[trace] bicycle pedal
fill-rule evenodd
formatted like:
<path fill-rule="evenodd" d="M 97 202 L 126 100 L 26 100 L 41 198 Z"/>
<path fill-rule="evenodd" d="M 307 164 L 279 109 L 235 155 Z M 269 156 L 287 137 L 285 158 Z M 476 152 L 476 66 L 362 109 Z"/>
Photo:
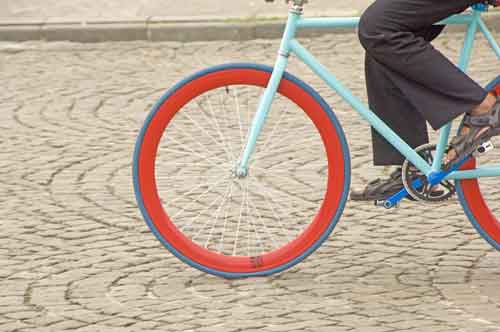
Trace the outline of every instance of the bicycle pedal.
<path fill-rule="evenodd" d="M 486 154 L 491 151 L 495 148 L 492 142 L 491 141 L 487 141 L 480 145 L 473 154 L 474 157 L 478 157 Z"/>
<path fill-rule="evenodd" d="M 376 200 L 375 199 L 374 204 L 376 207 L 381 207 L 387 209 L 398 208 L 400 207 L 400 203 L 397 204 L 393 206 L 389 206 L 387 200 Z"/>

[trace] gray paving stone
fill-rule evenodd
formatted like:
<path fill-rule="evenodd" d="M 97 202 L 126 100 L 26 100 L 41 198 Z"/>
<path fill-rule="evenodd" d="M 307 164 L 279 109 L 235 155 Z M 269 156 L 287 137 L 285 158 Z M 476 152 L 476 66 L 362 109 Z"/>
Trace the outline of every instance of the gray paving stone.
<path fill-rule="evenodd" d="M 136 137 L 148 110 L 167 88 L 185 76 L 207 66 L 242 59 L 272 65 L 278 41 L 257 40 L 250 42 L 147 43 L 141 42 L 86 45 L 66 43 L 0 43 L 0 80 L 8 86 L 0 93 L 0 121 L 2 149 L 0 163 L 0 208 L 4 213 L 0 235 L 0 330 L 41 331 L 243 331 L 399 331 L 500 331 L 499 256 L 475 233 L 455 201 L 432 206 L 406 202 L 391 214 L 367 204 L 349 202 L 342 220 L 329 240 L 307 260 L 288 271 L 268 278 L 228 281 L 209 276 L 187 267 L 166 251 L 148 230 L 137 208 L 131 184 L 131 158 Z M 372 167 L 368 126 L 303 66 L 292 58 L 289 70 L 315 87 L 333 107 L 349 137 L 353 158 L 353 186 L 360 186 L 382 172 Z M 328 67 L 358 95 L 366 99 L 363 77 L 363 52 L 353 35 L 332 35 L 301 40 Z M 479 39 L 471 70 L 472 77 L 484 84 L 494 77 L 498 61 L 487 49 L 484 39 Z M 435 43 L 437 47 L 450 57 L 457 55 L 462 41 L 457 34 L 446 34 Z M 300 149 L 305 157 L 308 149 Z"/>

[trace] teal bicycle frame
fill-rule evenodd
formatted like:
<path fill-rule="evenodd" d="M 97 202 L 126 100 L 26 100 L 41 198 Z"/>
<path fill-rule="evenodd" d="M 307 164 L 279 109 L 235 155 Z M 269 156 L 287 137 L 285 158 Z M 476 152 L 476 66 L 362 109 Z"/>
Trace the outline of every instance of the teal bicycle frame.
<path fill-rule="evenodd" d="M 271 77 L 267 87 L 260 101 L 258 109 L 252 123 L 245 149 L 241 157 L 237 172 L 238 176 L 246 176 L 250 160 L 260 133 L 263 127 L 282 77 L 287 67 L 290 54 L 294 54 L 334 90 L 376 130 L 414 165 L 429 178 L 438 176 L 441 172 L 441 165 L 450 134 L 452 123 L 448 124 L 441 129 L 434 162 L 430 165 L 361 101 L 357 98 L 324 66 L 295 39 L 297 30 L 303 28 L 356 28 L 360 22 L 360 17 L 342 18 L 302 18 L 302 6 L 294 6 L 290 10 L 278 57 Z M 467 25 L 467 30 L 459 64 L 460 69 L 465 72 L 469 64 L 476 34 L 479 28 L 496 54 L 500 59 L 500 48 L 482 19 L 480 14 L 487 9 L 481 6 L 475 6 L 472 12 L 453 16 L 440 23 L 445 24 L 454 24 Z M 500 165 L 494 165 L 487 167 L 481 167 L 474 170 L 464 171 L 454 171 L 445 178 L 453 180 L 500 176 Z"/>

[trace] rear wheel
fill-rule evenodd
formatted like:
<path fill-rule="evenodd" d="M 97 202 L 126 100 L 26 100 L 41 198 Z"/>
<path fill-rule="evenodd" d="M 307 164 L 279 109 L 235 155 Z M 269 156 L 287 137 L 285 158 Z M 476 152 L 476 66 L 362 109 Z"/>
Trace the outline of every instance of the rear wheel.
<path fill-rule="evenodd" d="M 319 247 L 332 231 L 341 216 L 347 198 L 350 180 L 350 164 L 348 150 L 344 134 L 334 114 L 322 98 L 307 85 L 289 74 L 285 74 L 250 165 L 248 177 L 239 178 L 234 175 L 259 99 L 270 78 L 272 67 L 247 64 L 234 64 L 214 67 L 195 74 L 168 91 L 151 112 L 138 138 L 134 162 L 134 181 L 137 200 L 146 221 L 157 238 L 175 255 L 186 263 L 203 271 L 228 278 L 269 275 L 286 269 L 298 263 Z"/>
<path fill-rule="evenodd" d="M 500 222 L 498 218 L 500 217 L 500 192 L 499 179 L 495 177 L 485 178 L 465 180 L 461 180 L 456 182 L 458 197 L 468 217 L 473 225 L 483 238 L 495 248 L 500 251 Z M 500 149 L 497 148 L 481 159 L 481 163 L 488 164 L 500 164 Z M 487 86 L 487 90 L 494 92 L 500 96 L 500 76 L 494 80 Z M 475 169 L 479 164 L 479 160 L 472 159 L 462 167 L 462 170 Z M 499 138 L 492 138 L 493 143 Z"/>

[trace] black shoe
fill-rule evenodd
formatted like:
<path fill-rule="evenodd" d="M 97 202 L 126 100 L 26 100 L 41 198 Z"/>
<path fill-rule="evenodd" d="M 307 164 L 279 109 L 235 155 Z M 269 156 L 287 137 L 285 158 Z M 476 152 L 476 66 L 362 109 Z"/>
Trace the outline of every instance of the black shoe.
<path fill-rule="evenodd" d="M 402 180 L 402 171 L 400 167 L 390 174 L 389 178 L 385 179 L 380 179 L 380 178 L 370 182 L 363 190 L 352 190 L 350 196 L 351 200 L 356 201 L 375 201 L 384 200 L 395 194 L 405 187 Z"/>
<path fill-rule="evenodd" d="M 352 190 L 350 197 L 352 201 L 379 201 L 386 200 L 400 191 L 405 187 L 402 180 L 402 171 L 400 167 L 390 174 L 389 178 L 385 179 L 377 179 L 369 183 L 363 191 Z M 435 188 L 431 194 L 431 197 L 439 197 L 443 195 L 445 191 L 438 189 L 440 188 Z M 406 198 L 412 201 L 416 201 L 410 194 Z"/>

